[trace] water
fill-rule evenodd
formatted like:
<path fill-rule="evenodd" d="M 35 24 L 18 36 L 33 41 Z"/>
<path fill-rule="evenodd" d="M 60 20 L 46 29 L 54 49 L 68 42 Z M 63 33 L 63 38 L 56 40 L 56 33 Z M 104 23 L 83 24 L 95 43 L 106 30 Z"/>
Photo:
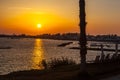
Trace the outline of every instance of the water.
<path fill-rule="evenodd" d="M 79 63 L 80 61 L 79 54 L 79 50 L 68 49 L 71 47 L 75 46 L 79 46 L 77 41 L 73 41 L 73 44 L 69 45 L 65 47 L 57 47 L 57 45 L 65 42 L 69 42 L 68 41 L 60 40 L 56 40 L 40 39 L 33 39 L 29 38 L 19 39 L 3 38 L 0 38 L 0 47 L 13 47 L 10 49 L 0 49 L 0 75 L 7 74 L 14 71 L 28 70 L 33 69 L 43 69 L 43 66 L 39 63 L 44 59 L 46 59 L 48 61 L 52 58 L 60 58 L 62 56 L 66 57 L 71 58 L 77 62 L 75 63 Z M 93 60 L 94 60 L 96 55 L 97 55 L 101 52 L 92 51 L 88 51 L 87 58 L 88 61 Z"/>

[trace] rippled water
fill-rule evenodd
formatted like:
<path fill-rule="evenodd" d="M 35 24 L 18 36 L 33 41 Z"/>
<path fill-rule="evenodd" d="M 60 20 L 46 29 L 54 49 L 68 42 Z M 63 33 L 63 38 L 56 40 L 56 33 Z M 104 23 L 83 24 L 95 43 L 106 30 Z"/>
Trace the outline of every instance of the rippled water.
<path fill-rule="evenodd" d="M 48 61 L 52 58 L 58 58 L 62 56 L 70 58 L 74 58 L 72 59 L 75 60 L 78 64 L 80 60 L 79 57 L 79 50 L 73 50 L 68 48 L 75 46 L 79 46 L 77 41 L 73 41 L 73 44 L 69 45 L 65 47 L 57 47 L 57 45 L 65 42 L 69 42 L 67 41 L 59 40 L 55 40 L 39 39 L 29 39 L 31 38 L 19 39 L 4 38 L 0 38 L 0 47 L 13 47 L 10 49 L 0 49 L 0 75 L 9 73 L 10 72 L 23 70 L 38 69 L 42 69 L 43 67 L 44 66 L 40 65 L 40 62 L 44 59 L 48 60 Z M 101 53 L 100 52 L 92 51 L 88 51 L 87 60 L 93 60 L 97 54 Z"/>

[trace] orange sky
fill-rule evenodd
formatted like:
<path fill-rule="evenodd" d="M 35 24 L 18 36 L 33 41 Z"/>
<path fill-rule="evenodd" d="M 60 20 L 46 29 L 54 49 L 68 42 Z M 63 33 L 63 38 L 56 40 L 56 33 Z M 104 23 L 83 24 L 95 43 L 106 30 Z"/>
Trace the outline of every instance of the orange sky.
<path fill-rule="evenodd" d="M 0 12 L 1 10 L 0 17 L 0 33 L 11 34 L 15 33 L 16 34 L 28 34 L 33 35 L 47 33 L 58 33 L 75 32 L 79 32 L 79 25 L 78 27 L 79 21 L 79 13 L 78 0 L 0 0 Z M 86 0 L 86 4 L 87 22 L 88 22 L 87 27 L 87 33 L 90 34 L 116 34 L 120 35 L 120 30 L 119 32 L 120 26 L 120 15 L 119 17 L 120 12 L 119 8 L 120 2 L 119 0 Z M 42 27 L 38 29 L 37 26 L 37 24 L 41 24 L 42 26 Z"/>

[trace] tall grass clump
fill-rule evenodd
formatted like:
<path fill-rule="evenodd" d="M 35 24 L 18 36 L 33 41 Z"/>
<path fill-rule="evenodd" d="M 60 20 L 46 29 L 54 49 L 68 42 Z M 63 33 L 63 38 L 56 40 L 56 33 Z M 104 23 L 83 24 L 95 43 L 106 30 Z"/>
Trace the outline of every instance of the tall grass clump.
<path fill-rule="evenodd" d="M 63 66 L 71 65 L 75 65 L 76 63 L 71 57 L 71 59 L 66 57 L 63 57 L 59 58 L 51 58 L 51 60 L 47 62 L 44 60 L 43 63 L 42 63 L 45 68 L 46 70 L 46 68 L 53 69 Z"/>

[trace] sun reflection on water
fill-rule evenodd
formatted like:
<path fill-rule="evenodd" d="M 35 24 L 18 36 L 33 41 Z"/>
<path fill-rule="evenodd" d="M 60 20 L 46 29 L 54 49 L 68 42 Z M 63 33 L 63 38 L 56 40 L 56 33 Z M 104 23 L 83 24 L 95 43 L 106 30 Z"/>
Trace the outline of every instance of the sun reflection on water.
<path fill-rule="evenodd" d="M 36 39 L 35 42 L 33 54 L 32 61 L 32 68 L 35 69 L 44 69 L 44 67 L 42 65 L 42 61 L 44 58 L 44 51 L 42 47 L 42 43 L 41 39 Z"/>

